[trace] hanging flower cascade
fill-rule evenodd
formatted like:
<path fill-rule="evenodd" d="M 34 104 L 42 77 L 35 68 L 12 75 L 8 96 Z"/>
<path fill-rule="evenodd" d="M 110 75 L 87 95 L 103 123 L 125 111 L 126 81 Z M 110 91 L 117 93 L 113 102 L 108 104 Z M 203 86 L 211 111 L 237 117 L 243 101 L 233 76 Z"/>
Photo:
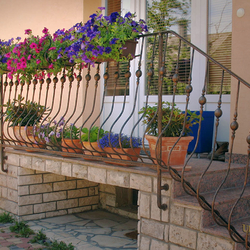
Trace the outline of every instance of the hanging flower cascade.
<path fill-rule="evenodd" d="M 51 35 L 46 27 L 43 30 L 43 36 L 39 37 L 32 34 L 32 30 L 28 29 L 25 32 L 26 37 L 22 42 L 20 37 L 6 41 L 0 40 L 0 73 L 4 73 L 8 72 L 8 77 L 12 80 L 14 76 L 18 80 L 30 80 L 34 77 L 38 79 L 44 78 L 48 74 L 59 74 L 66 66 L 67 70 L 73 66 L 79 68 L 89 64 L 93 65 L 97 58 L 108 59 L 112 59 L 116 61 L 125 60 L 122 56 L 122 51 L 126 49 L 124 45 L 126 40 L 134 40 L 138 38 L 140 34 L 147 31 L 147 27 L 144 20 L 134 21 L 135 15 L 129 12 L 123 17 L 117 12 L 113 12 L 110 16 L 104 16 L 100 13 L 104 8 L 100 7 L 98 12 L 91 15 L 89 20 L 84 24 L 78 23 L 68 30 L 62 29 L 58 29 L 55 33 Z M 132 59 L 133 55 L 129 58 Z"/>

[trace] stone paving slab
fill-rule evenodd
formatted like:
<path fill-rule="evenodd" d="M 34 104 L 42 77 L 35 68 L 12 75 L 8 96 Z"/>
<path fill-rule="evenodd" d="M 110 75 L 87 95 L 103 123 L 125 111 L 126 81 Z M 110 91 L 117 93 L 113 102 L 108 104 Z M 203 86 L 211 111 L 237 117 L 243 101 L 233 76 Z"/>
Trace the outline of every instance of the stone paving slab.
<path fill-rule="evenodd" d="M 75 246 L 75 250 L 117 250 L 121 249 L 132 250 L 137 249 L 137 240 L 126 237 L 125 234 L 137 230 L 137 221 L 101 210 L 94 211 L 90 211 L 72 215 L 68 215 L 44 219 L 32 221 L 28 221 L 28 225 L 36 232 L 42 230 L 50 240 L 64 241 L 67 244 L 71 243 Z M 32 244 L 28 241 L 34 237 L 34 234 L 28 238 L 16 238 L 14 233 L 11 233 L 9 229 L 10 223 L 8 224 L 0 224 L 0 250 L 19 250 L 46 249 L 46 247 L 38 244 Z"/>

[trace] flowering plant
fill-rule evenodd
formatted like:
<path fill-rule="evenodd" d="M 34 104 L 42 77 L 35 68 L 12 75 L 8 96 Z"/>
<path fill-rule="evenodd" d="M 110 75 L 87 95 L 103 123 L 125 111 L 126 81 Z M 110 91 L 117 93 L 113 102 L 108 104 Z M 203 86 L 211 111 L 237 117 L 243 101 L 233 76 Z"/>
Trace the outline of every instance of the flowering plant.
<path fill-rule="evenodd" d="M 112 133 L 105 133 L 103 137 L 99 140 L 99 145 L 101 148 L 110 147 L 112 146 L 114 148 L 132 148 L 130 147 L 136 148 L 140 147 L 142 143 L 142 139 L 140 138 L 134 137 L 130 137 L 126 135 L 122 134 Z"/>
<path fill-rule="evenodd" d="M 39 139 L 44 140 L 47 144 L 51 144 L 57 146 L 61 143 L 63 130 L 63 125 L 64 127 L 65 121 L 63 117 L 57 122 L 55 119 L 52 123 L 49 118 L 49 122 L 45 124 L 40 124 L 40 126 L 34 126 L 33 133 L 33 135 L 38 137 Z"/>
<path fill-rule="evenodd" d="M 65 48 L 69 46 L 73 42 L 71 38 L 73 34 L 73 29 L 65 31 L 66 30 L 57 30 L 52 36 L 46 27 L 42 31 L 44 35 L 41 37 L 33 35 L 30 29 L 25 30 L 25 34 L 29 36 L 22 41 L 20 37 L 16 38 L 16 43 L 13 38 L 6 42 L 0 40 L 0 68 L 3 70 L 9 70 L 8 76 L 11 80 L 15 74 L 17 80 L 30 80 L 34 77 L 39 78 L 44 78 L 46 71 L 50 74 L 51 73 L 58 74 L 66 65 L 68 67 L 69 59 L 64 53 Z"/>
<path fill-rule="evenodd" d="M 65 126 L 63 129 L 63 138 L 66 139 L 79 139 L 80 130 L 75 125 L 71 124 L 69 125 L 71 126 Z"/>
<path fill-rule="evenodd" d="M 134 20 L 136 16 L 128 11 L 123 18 L 118 12 L 114 12 L 109 16 L 104 16 L 100 13 L 104 8 L 100 7 L 98 12 L 90 16 L 90 20 L 84 24 L 78 23 L 68 30 L 62 29 L 57 30 L 52 36 L 46 27 L 43 30 L 43 36 L 39 37 L 32 34 L 32 30 L 29 29 L 25 30 L 26 37 L 22 42 L 20 37 L 6 41 L 0 40 L 0 73 L 4 73 L 7 69 L 9 71 L 8 76 L 11 80 L 15 76 L 17 80 L 30 80 L 34 77 L 39 79 L 44 78 L 46 73 L 51 74 L 56 74 L 62 71 L 63 68 L 68 68 L 77 63 L 77 67 L 84 66 L 89 63 L 93 64 L 99 57 L 103 60 L 110 59 L 117 61 L 121 61 L 125 59 L 122 52 L 126 49 L 125 42 L 129 40 L 136 40 L 142 32 L 147 32 L 147 27 L 144 20 L 140 19 L 138 22 Z M 130 60 L 135 55 L 130 55 Z"/>
<path fill-rule="evenodd" d="M 90 15 L 90 19 L 85 24 L 79 23 L 74 26 L 76 34 L 78 39 L 67 48 L 68 54 L 72 61 L 79 62 L 93 63 L 99 58 L 104 59 L 112 59 L 116 61 L 121 61 L 125 59 L 122 56 L 122 51 L 126 49 L 124 45 L 126 40 L 133 40 L 137 39 L 142 32 L 147 31 L 147 27 L 144 20 L 140 19 L 138 23 L 134 19 L 136 16 L 128 11 L 123 18 L 118 12 L 114 12 L 109 16 L 102 16 L 101 11 L 106 8 L 100 6 L 100 10 L 95 14 Z M 132 54 L 131 58 L 134 56 Z"/>

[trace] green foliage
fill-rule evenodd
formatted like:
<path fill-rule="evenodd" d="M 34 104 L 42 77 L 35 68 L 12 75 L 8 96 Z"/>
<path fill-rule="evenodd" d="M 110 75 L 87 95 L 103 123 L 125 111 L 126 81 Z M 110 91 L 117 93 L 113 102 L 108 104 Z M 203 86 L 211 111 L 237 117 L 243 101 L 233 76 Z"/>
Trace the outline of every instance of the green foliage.
<path fill-rule="evenodd" d="M 63 129 L 63 138 L 68 139 L 79 139 L 79 134 L 80 132 L 79 127 L 78 129 L 75 125 L 71 124 L 70 126 L 65 126 Z"/>
<path fill-rule="evenodd" d="M 5 212 L 1 214 L 0 215 L 0 223 L 13 223 L 14 221 L 14 219 L 11 214 L 10 216 L 10 213 L 7 213 Z"/>
<path fill-rule="evenodd" d="M 62 242 L 58 242 L 57 240 L 55 240 L 49 245 L 48 249 L 53 250 L 74 250 L 74 245 L 73 247 L 72 243 L 68 244 L 68 245 L 65 243 L 61 241 Z"/>
<path fill-rule="evenodd" d="M 82 129 L 81 141 L 84 141 L 95 142 L 99 139 L 97 138 L 101 139 L 106 132 L 106 131 L 103 130 L 96 126 L 93 126 L 90 130 L 90 132 L 88 128 L 86 128 L 86 127 Z"/>
<path fill-rule="evenodd" d="M 199 115 L 188 110 L 187 112 L 188 114 L 186 118 L 186 125 L 183 132 L 183 126 L 185 119 L 185 114 L 178 108 L 174 104 L 174 108 L 169 102 L 162 102 L 162 110 L 163 114 L 162 119 L 162 123 L 163 137 L 179 137 L 182 133 L 182 136 L 187 136 L 191 131 L 190 127 L 198 123 L 199 119 Z M 147 125 L 147 133 L 154 136 L 158 136 L 158 108 L 157 103 L 155 106 L 151 106 L 143 107 L 139 112 L 139 114 L 143 114 L 143 119 L 144 117 L 143 123 Z"/>
<path fill-rule="evenodd" d="M 11 122 L 11 126 L 18 126 L 16 125 L 25 126 L 32 126 L 40 121 L 41 119 L 48 109 L 45 109 L 45 107 L 35 102 L 29 100 L 25 102 L 24 101 L 24 97 L 21 97 L 21 95 L 18 95 L 18 99 L 13 100 L 13 102 L 6 102 L 8 103 L 2 106 L 7 108 L 4 114 L 6 115 L 5 122 L 7 121 Z"/>
<path fill-rule="evenodd" d="M 189 5 L 189 1 L 187 0 L 182 1 L 176 0 L 160 0 L 162 1 L 153 0 L 151 6 L 148 6 L 148 17 L 147 22 L 149 31 L 156 32 L 165 31 L 175 24 L 178 18 L 178 14 L 182 16 L 187 14 L 187 9 Z"/>
<path fill-rule="evenodd" d="M 31 243 L 35 243 L 44 244 L 47 238 L 47 236 L 43 233 L 43 229 L 39 231 L 30 241 Z"/>
<path fill-rule="evenodd" d="M 10 227 L 10 231 L 13 232 L 17 233 L 18 234 L 22 237 L 24 237 L 28 238 L 30 235 L 35 234 L 33 230 L 28 226 L 26 222 L 22 221 L 21 222 L 15 221 L 15 224 L 11 226 Z"/>

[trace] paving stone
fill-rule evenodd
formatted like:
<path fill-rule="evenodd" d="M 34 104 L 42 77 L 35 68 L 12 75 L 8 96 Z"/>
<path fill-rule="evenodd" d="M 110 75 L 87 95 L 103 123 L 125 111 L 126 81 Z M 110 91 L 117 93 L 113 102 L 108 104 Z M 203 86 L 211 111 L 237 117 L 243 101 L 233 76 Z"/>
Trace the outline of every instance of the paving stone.
<path fill-rule="evenodd" d="M 100 245 L 98 246 L 107 247 L 121 247 L 125 245 L 130 243 L 130 240 L 124 239 L 124 238 L 108 236 L 104 235 L 97 235 L 93 237 L 92 236 L 91 240 L 96 242 Z"/>

